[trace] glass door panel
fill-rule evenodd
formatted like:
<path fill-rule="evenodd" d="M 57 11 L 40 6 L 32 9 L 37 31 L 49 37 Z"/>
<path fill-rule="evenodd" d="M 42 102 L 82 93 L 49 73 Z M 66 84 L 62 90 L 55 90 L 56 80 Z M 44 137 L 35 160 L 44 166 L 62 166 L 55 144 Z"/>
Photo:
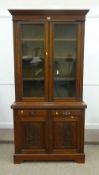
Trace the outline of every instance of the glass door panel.
<path fill-rule="evenodd" d="M 45 84 L 44 75 L 44 66 L 45 62 L 44 55 L 44 25 L 42 24 L 22 24 L 21 28 L 22 34 L 22 70 L 23 88 L 23 96 L 26 97 L 44 97 L 44 88 Z"/>
<path fill-rule="evenodd" d="M 54 27 L 54 97 L 58 98 L 75 97 L 76 95 L 76 63 L 77 53 L 76 55 L 77 49 L 77 25 L 69 24 L 55 24 Z"/>

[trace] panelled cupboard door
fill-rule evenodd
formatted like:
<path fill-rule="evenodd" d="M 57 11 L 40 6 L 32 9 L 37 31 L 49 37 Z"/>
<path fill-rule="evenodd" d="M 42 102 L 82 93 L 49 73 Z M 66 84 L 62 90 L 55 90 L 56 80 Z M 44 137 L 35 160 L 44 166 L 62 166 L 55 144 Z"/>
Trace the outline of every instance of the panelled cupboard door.
<path fill-rule="evenodd" d="M 36 22 L 32 20 L 33 21 L 26 21 L 22 22 L 20 21 L 15 23 L 15 41 L 16 49 L 15 47 L 16 59 L 16 72 L 17 70 L 16 77 L 18 74 L 18 78 L 16 78 L 16 84 L 19 86 L 16 86 L 16 88 L 17 98 L 25 100 L 31 99 L 34 100 L 44 101 L 48 100 L 48 56 L 47 52 L 48 48 L 48 27 L 47 23 L 46 23 L 42 21 L 42 22 L 38 20 Z"/>
<path fill-rule="evenodd" d="M 77 110 L 76 111 L 70 110 L 72 111 L 64 110 L 56 110 L 52 112 L 52 138 L 53 136 L 52 143 L 52 152 L 55 153 L 59 153 L 57 152 L 64 153 L 62 152 L 66 153 L 67 151 L 78 152 L 79 152 L 80 145 L 81 147 L 79 132 L 80 134 L 82 133 L 82 129 L 80 125 L 81 119 L 82 121 L 81 111 Z M 83 138 L 83 135 L 82 136 Z"/>
<path fill-rule="evenodd" d="M 15 133 L 16 151 L 16 153 L 20 153 L 18 152 L 25 153 L 43 153 L 47 152 L 48 148 L 48 118 L 47 111 L 43 110 L 37 110 L 39 111 L 31 110 L 17 110 L 15 116 L 15 126 L 17 130 L 17 133 Z"/>

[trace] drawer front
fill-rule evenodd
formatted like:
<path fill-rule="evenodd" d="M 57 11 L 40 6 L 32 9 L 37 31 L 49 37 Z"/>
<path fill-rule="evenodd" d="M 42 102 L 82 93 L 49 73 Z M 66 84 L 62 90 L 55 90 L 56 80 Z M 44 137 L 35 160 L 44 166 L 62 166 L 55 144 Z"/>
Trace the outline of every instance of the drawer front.
<path fill-rule="evenodd" d="M 63 120 L 69 120 L 67 119 L 72 120 L 74 120 L 80 117 L 82 113 L 82 111 L 80 110 L 55 110 L 51 112 L 53 114 L 51 114 L 55 119 L 55 120 L 57 119 L 60 120 L 58 119 Z"/>
<path fill-rule="evenodd" d="M 18 110 L 18 115 L 21 116 L 35 116 L 33 117 L 40 116 L 46 116 L 47 115 L 47 111 L 45 110 Z"/>

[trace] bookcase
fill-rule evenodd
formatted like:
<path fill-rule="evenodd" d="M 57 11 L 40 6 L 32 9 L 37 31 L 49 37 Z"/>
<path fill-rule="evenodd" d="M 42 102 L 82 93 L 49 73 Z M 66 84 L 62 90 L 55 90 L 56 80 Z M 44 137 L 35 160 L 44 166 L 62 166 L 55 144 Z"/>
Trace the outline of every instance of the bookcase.
<path fill-rule="evenodd" d="M 15 61 L 14 59 L 15 73 L 15 93 L 16 97 L 15 102 L 12 104 L 14 123 L 15 153 L 14 154 L 14 163 L 20 163 L 26 160 L 73 160 L 77 162 L 84 163 L 85 159 L 84 148 L 84 136 L 85 114 L 86 105 L 83 101 L 83 71 L 84 49 L 84 32 L 85 16 L 89 10 L 16 10 L 12 10 L 9 10 L 13 17 L 14 45 Z"/>

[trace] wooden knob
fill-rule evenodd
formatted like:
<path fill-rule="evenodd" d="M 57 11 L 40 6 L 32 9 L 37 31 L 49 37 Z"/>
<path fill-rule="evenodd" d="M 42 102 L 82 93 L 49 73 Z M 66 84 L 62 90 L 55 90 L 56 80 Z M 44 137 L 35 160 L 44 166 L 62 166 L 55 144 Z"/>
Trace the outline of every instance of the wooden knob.
<path fill-rule="evenodd" d="M 36 111 L 30 111 L 29 114 L 30 115 L 32 116 L 35 115 Z"/>
<path fill-rule="evenodd" d="M 74 119 L 74 116 L 71 116 L 71 119 Z"/>
<path fill-rule="evenodd" d="M 22 110 L 19 112 L 22 114 L 25 112 Z"/>
<path fill-rule="evenodd" d="M 56 113 L 54 114 L 58 115 L 60 113 L 56 111 Z"/>
<path fill-rule="evenodd" d="M 49 16 L 48 15 L 47 20 L 51 20 L 51 17 Z"/>
<path fill-rule="evenodd" d="M 47 57 L 48 53 L 46 50 L 46 55 Z"/>

